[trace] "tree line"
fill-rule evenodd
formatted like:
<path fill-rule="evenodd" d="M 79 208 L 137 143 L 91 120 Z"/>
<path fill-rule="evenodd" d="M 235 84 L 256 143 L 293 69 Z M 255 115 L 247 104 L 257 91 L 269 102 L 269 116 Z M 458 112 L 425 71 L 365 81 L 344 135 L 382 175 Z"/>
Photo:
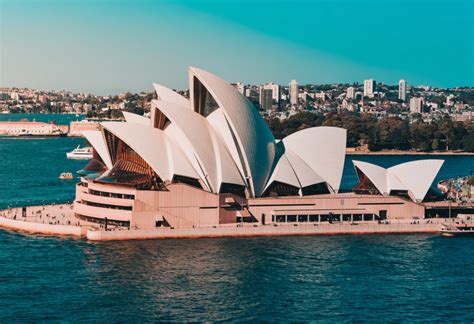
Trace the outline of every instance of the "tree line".
<path fill-rule="evenodd" d="M 286 119 L 271 118 L 267 121 L 275 137 L 280 139 L 304 128 L 319 126 L 335 126 L 347 129 L 347 147 L 354 147 L 366 145 L 370 151 L 391 150 L 412 150 L 424 152 L 452 150 L 461 150 L 474 153 L 474 125 L 469 122 L 465 123 L 453 121 L 447 114 L 441 119 L 426 123 L 420 117 L 416 118 L 412 123 L 399 117 L 386 117 L 378 119 L 368 114 L 346 112 L 340 113 L 317 114 L 309 112 L 301 112 Z"/>

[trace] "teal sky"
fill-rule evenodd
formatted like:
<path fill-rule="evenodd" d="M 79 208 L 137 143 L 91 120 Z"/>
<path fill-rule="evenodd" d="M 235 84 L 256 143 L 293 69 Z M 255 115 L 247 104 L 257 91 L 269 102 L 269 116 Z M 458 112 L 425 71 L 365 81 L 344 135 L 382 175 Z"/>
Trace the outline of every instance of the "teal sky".
<path fill-rule="evenodd" d="M 209 70 L 232 82 L 261 83 L 271 81 L 286 85 L 292 78 L 301 83 L 361 82 L 369 77 L 393 85 L 403 78 L 410 84 L 426 84 L 443 87 L 474 86 L 474 0 L 286 0 L 226 0 L 151 1 L 145 0 L 0 0 L 0 85 L 89 92 L 99 94 L 114 94 L 124 91 L 152 91 L 151 82 L 157 82 L 175 88 L 187 88 L 187 66 L 192 65 Z"/>

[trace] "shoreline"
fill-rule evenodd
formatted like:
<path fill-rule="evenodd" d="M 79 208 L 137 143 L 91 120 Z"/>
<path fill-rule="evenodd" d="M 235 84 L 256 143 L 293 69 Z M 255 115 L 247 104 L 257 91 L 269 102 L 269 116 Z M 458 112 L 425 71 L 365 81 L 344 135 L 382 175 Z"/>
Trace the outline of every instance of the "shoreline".
<path fill-rule="evenodd" d="M 341 235 L 401 234 L 429 233 L 434 234 L 439 233 L 446 222 L 446 219 L 394 220 L 387 223 L 381 223 L 370 221 L 332 223 L 266 224 L 233 224 L 217 226 L 203 227 L 162 228 L 138 229 L 118 228 L 111 230 L 106 230 L 102 228 L 96 228 L 89 225 L 81 225 L 75 218 L 70 204 L 53 205 L 22 207 L 0 210 L 0 228 L 15 231 L 23 234 L 44 235 L 60 237 L 72 237 L 81 238 L 91 241 L 114 241 L 133 240 L 183 238 L 259 237 L 265 236 Z"/>

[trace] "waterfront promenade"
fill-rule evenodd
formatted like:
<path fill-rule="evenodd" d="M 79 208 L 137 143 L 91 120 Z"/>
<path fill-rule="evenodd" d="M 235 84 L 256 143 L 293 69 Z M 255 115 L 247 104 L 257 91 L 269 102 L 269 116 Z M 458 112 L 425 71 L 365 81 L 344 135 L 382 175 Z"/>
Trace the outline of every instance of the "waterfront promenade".
<path fill-rule="evenodd" d="M 430 219 L 419 219 L 393 220 L 380 223 L 376 221 L 331 223 L 324 222 L 318 223 L 285 223 L 266 225 L 248 223 L 203 227 L 167 228 L 139 229 L 129 229 L 125 227 L 120 227 L 105 229 L 97 225 L 83 225 L 75 218 L 70 204 L 55 205 L 34 206 L 6 209 L 0 211 L 0 227 L 27 233 L 63 236 L 72 236 L 81 237 L 94 241 L 155 239 L 178 238 L 233 237 L 268 236 L 326 235 L 359 234 L 390 234 L 413 233 L 437 233 L 447 223 L 463 222 L 461 219 L 446 219 L 442 218 Z"/>
<path fill-rule="evenodd" d="M 59 204 L 57 205 L 48 205 L 11 208 L 0 211 L 0 227 L 34 234 L 36 233 L 49 235 L 72 236 L 80 237 L 85 235 L 87 228 L 80 225 L 77 219 L 73 216 L 71 204 Z"/>

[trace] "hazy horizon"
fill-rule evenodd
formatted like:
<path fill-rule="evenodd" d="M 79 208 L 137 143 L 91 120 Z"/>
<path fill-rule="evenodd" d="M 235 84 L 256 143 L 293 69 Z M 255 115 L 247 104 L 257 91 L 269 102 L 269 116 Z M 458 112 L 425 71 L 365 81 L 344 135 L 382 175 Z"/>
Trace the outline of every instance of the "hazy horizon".
<path fill-rule="evenodd" d="M 284 85 L 294 78 L 301 84 L 362 83 L 365 78 L 391 85 L 397 84 L 399 79 L 405 79 L 409 85 L 427 85 L 444 88 L 462 86 L 474 86 L 474 17 L 474 4 L 471 0 L 359 1 L 344 0 L 290 1 L 228 1 L 206 0 L 202 1 L 100 0 L 96 1 L 22 0 L 0 0 L 0 86 L 81 92 L 102 95 L 112 95 L 124 92 L 152 91 L 152 83 L 156 82 L 180 90 L 187 89 L 187 67 L 192 64 L 221 76 L 228 81 L 255 84 L 274 82 Z"/>

